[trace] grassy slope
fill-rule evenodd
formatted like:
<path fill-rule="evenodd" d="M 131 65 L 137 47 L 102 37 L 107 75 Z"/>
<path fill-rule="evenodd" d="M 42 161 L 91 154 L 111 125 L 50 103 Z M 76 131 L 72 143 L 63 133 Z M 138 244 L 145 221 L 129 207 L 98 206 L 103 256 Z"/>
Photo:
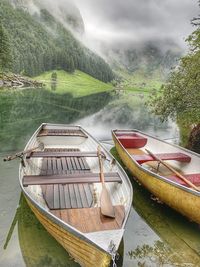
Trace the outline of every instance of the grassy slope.
<path fill-rule="evenodd" d="M 146 94 L 152 93 L 153 90 L 158 90 L 161 86 L 163 82 L 162 79 L 161 75 L 158 73 L 154 73 L 150 76 L 145 75 L 143 71 L 138 71 L 132 74 L 128 74 L 127 72 L 122 71 L 119 73 L 123 78 L 124 80 L 121 85 L 125 91 L 141 93 Z"/>
<path fill-rule="evenodd" d="M 60 94 L 69 92 L 69 93 L 73 94 L 74 97 L 79 97 L 101 92 L 111 90 L 113 86 L 109 83 L 105 83 L 98 80 L 80 71 L 76 71 L 72 74 L 66 72 L 62 70 L 58 70 L 60 71 L 56 71 L 57 75 L 57 86 L 55 92 Z M 46 72 L 39 76 L 35 78 L 36 80 L 44 82 L 49 90 L 51 90 L 51 76 L 53 72 L 54 71 L 48 71 L 50 72 Z"/>

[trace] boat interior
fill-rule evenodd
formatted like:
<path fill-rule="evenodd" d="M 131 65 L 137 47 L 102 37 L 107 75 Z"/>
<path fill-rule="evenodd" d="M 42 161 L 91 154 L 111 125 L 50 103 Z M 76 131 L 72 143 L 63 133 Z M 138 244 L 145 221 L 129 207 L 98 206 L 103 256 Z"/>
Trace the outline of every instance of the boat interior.
<path fill-rule="evenodd" d="M 124 148 L 139 165 L 169 179 L 180 184 L 184 186 L 189 187 L 187 183 L 176 175 L 168 168 L 158 161 L 147 151 L 149 151 L 158 158 L 165 162 L 177 171 L 182 175 L 188 180 L 200 189 L 200 173 L 199 156 L 187 150 L 169 143 L 164 142 L 158 139 L 133 130 L 115 130 L 114 133 L 116 137 Z"/>
<path fill-rule="evenodd" d="M 117 229 L 121 229 L 128 213 L 131 199 L 129 185 L 124 177 L 123 173 L 105 150 L 101 149 L 105 182 L 105 184 L 111 198 L 116 217 L 112 218 L 102 215 L 100 207 L 100 198 L 102 187 L 99 172 L 99 161 L 97 153 L 98 143 L 79 127 L 63 128 L 43 126 L 30 146 L 34 147 L 41 143 L 44 145 L 42 150 L 37 149 L 27 154 L 25 162 L 26 166 L 23 175 L 22 183 L 26 191 L 47 210 L 64 222 L 84 233 Z"/>

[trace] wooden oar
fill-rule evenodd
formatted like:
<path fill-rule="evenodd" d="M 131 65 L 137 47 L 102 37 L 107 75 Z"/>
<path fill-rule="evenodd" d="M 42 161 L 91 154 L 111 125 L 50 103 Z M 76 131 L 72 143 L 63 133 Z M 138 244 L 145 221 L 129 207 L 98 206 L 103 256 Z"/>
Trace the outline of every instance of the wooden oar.
<path fill-rule="evenodd" d="M 99 145 L 98 148 L 98 152 L 97 152 L 99 160 L 100 174 L 100 178 L 102 185 L 102 189 L 100 199 L 100 207 L 101 213 L 105 216 L 113 218 L 115 218 L 115 213 L 114 208 L 112 204 L 110 196 L 105 184 L 105 182 L 103 170 L 103 165 L 102 160 L 101 149 Z"/>
<path fill-rule="evenodd" d="M 170 170 L 186 183 L 191 187 L 197 191 L 199 191 L 200 193 L 200 189 L 197 188 L 199 187 L 197 187 L 185 177 L 176 170 L 171 166 L 161 159 L 154 154 L 150 151 L 147 149 L 145 149 L 149 155 L 151 155 L 155 160 L 160 162 L 161 163 L 167 168 Z"/>
<path fill-rule="evenodd" d="M 39 148 L 42 150 L 44 148 L 44 144 L 42 143 L 41 143 L 36 147 L 34 147 L 30 149 L 19 152 L 14 155 L 8 156 L 3 159 L 4 161 L 8 161 L 13 160 L 17 158 L 19 158 L 28 153 L 30 153 Z"/>

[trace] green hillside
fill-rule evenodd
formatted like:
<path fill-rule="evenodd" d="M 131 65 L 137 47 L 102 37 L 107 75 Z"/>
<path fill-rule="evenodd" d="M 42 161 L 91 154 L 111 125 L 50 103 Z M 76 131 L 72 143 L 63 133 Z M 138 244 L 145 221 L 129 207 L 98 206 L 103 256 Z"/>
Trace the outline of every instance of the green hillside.
<path fill-rule="evenodd" d="M 29 76 L 36 76 L 46 71 L 54 69 L 62 69 L 72 73 L 76 69 L 77 69 L 89 74 L 95 78 L 109 83 L 113 78 L 113 74 L 108 64 L 101 58 L 89 50 L 76 40 L 70 31 L 68 30 L 50 14 L 47 10 L 43 9 L 38 12 L 33 13 L 32 15 L 24 8 L 15 7 L 6 1 L 0 0 L 0 23 L 3 27 L 3 32 L 6 37 L 7 45 L 10 49 L 12 58 L 10 70 L 16 73 L 22 73 Z M 3 63 L 0 69 L 4 67 Z M 5 51 L 1 51 L 2 54 Z"/>
<path fill-rule="evenodd" d="M 80 71 L 76 71 L 72 74 L 59 70 L 61 71 L 50 71 L 46 72 L 39 76 L 35 78 L 37 81 L 41 81 L 45 83 L 47 88 L 52 91 L 54 91 L 61 94 L 70 93 L 75 97 L 80 97 L 96 93 L 107 91 L 112 89 L 112 85 L 111 84 L 102 82 Z M 56 81 L 52 83 L 52 73 L 56 73 L 57 77 Z"/>

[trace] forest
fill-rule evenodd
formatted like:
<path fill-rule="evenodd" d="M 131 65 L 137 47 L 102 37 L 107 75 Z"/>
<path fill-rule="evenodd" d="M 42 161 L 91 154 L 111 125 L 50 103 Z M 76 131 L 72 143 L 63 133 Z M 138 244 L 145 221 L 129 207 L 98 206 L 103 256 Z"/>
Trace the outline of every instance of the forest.
<path fill-rule="evenodd" d="M 82 71 L 102 81 L 107 82 L 111 81 L 115 76 L 109 66 L 102 58 L 95 54 L 85 47 L 74 37 L 70 31 L 59 22 L 45 9 L 41 9 L 39 14 L 35 13 L 31 15 L 26 9 L 14 7 L 6 1 L 0 0 L 0 7 L 0 69 L 7 70 L 29 76 L 36 76 L 46 71 L 56 69 L 62 69 L 72 73 L 77 69 Z"/>

